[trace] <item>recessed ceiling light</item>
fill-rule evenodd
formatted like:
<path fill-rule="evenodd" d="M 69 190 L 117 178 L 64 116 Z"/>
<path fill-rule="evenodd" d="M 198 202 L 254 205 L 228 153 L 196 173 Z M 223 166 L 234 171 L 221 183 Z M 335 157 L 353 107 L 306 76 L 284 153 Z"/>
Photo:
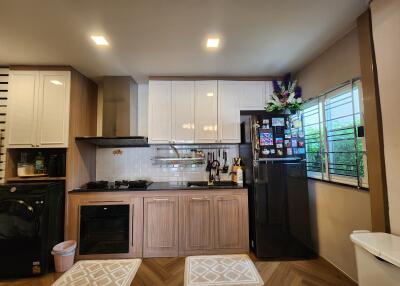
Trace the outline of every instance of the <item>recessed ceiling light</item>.
<path fill-rule="evenodd" d="M 208 38 L 207 41 L 207 48 L 218 48 L 219 46 L 220 39 L 218 38 Z"/>
<path fill-rule="evenodd" d="M 213 92 L 208 92 L 207 95 L 208 97 L 212 97 L 214 95 Z"/>
<path fill-rule="evenodd" d="M 63 85 L 63 83 L 57 80 L 51 80 L 50 82 L 55 85 Z"/>
<path fill-rule="evenodd" d="M 92 40 L 97 44 L 95 45 L 104 46 L 108 46 L 109 44 L 107 40 L 102 36 L 91 36 Z"/>

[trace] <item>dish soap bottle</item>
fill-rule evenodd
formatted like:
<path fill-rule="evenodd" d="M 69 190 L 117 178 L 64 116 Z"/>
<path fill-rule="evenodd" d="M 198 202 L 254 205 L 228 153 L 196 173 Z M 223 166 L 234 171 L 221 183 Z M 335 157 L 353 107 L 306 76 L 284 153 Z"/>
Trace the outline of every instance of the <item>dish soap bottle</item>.
<path fill-rule="evenodd" d="M 38 152 L 38 153 L 35 158 L 35 173 L 38 174 L 44 174 L 44 155 L 43 157 L 42 152 Z"/>
<path fill-rule="evenodd" d="M 243 186 L 243 170 L 240 165 L 239 165 L 236 171 L 236 175 L 237 185 L 239 186 Z"/>

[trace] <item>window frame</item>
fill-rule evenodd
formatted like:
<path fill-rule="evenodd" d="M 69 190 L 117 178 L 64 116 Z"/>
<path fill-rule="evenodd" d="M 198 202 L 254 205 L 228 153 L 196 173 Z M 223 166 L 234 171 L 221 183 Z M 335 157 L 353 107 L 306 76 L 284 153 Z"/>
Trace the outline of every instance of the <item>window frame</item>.
<path fill-rule="evenodd" d="M 357 131 L 357 127 L 364 126 L 364 115 L 363 102 L 362 83 L 359 78 L 355 78 L 340 85 L 339 86 L 305 102 L 302 112 L 303 125 L 303 129 L 305 136 L 306 145 L 307 145 L 307 134 L 305 130 L 307 126 L 318 125 L 317 137 L 319 140 L 319 154 L 321 166 L 321 171 L 308 171 L 309 166 L 307 163 L 307 177 L 312 179 L 352 186 L 361 189 L 368 189 L 368 168 L 366 155 L 365 134 L 364 137 L 358 137 Z M 327 119 L 326 112 L 326 108 L 328 100 L 333 98 L 342 94 L 346 94 L 349 90 L 351 93 L 351 101 L 353 113 L 343 117 L 351 117 L 353 122 L 351 127 L 346 129 L 352 129 L 354 133 L 353 137 L 354 143 L 355 151 L 350 153 L 355 155 L 356 173 L 358 174 L 355 177 L 330 173 L 331 166 L 335 164 L 330 161 L 330 156 L 329 145 L 334 141 L 328 141 L 328 133 L 331 132 L 328 127 L 328 121 L 334 121 L 335 119 Z M 318 112 L 311 115 L 317 114 L 318 118 L 318 122 L 305 125 L 304 115 L 308 109 L 314 106 L 318 106 L 313 112 Z M 355 98 L 354 91 L 357 87 L 358 91 L 358 113 L 355 109 L 356 103 L 354 102 Z M 359 174 L 361 164 L 364 168 L 363 177 Z M 362 164 L 359 159 L 360 153 L 362 154 Z M 359 141 L 361 138 L 361 149 L 359 149 Z M 357 123 L 356 117 L 359 117 L 359 123 Z M 306 156 L 308 149 L 306 148 Z"/>

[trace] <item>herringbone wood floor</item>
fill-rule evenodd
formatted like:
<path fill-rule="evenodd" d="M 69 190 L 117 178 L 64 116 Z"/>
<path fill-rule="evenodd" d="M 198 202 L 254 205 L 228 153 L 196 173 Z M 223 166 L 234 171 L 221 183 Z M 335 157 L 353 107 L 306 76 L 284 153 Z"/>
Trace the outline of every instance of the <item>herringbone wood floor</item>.
<path fill-rule="evenodd" d="M 322 259 L 318 258 L 309 260 L 293 261 L 258 261 L 256 258 L 252 257 L 264 281 L 266 286 L 352 286 L 357 285 L 331 265 Z M 159 258 L 155 259 L 144 259 L 134 280 L 131 286 L 162 286 L 160 285 L 170 286 L 183 285 L 184 267 L 184 258 Z M 60 274 L 52 273 L 40 277 L 14 280 L 0 280 L 0 286 L 48 286 L 60 276 Z"/>

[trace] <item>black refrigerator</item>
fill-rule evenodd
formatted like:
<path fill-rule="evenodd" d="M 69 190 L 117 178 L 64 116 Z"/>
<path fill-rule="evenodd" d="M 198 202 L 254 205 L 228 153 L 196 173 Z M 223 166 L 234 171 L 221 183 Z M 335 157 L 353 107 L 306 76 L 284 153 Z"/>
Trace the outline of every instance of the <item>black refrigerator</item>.
<path fill-rule="evenodd" d="M 283 114 L 271 114 L 264 112 L 259 112 L 242 116 L 241 134 L 242 140 L 239 150 L 244 166 L 244 179 L 249 191 L 250 247 L 258 258 L 285 259 L 307 258 L 313 256 L 311 238 L 308 193 L 306 170 L 304 134 L 300 117 Z"/>

